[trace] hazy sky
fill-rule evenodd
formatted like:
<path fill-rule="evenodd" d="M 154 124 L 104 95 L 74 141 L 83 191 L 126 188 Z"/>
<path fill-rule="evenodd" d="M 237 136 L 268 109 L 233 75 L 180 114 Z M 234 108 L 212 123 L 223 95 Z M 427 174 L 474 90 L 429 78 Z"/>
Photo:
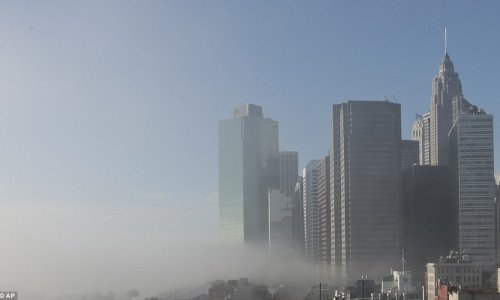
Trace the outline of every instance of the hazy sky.
<path fill-rule="evenodd" d="M 444 26 L 448 27 L 448 50 L 462 81 L 465 98 L 495 115 L 495 137 L 499 134 L 500 103 L 497 90 L 500 82 L 500 2 L 494 1 L 198 1 L 0 1 L 0 8 L 0 184 L 0 238 L 11 247 L 0 247 L 0 262 L 16 270 L 13 275 L 0 274 L 0 281 L 22 288 L 42 289 L 52 282 L 56 285 L 67 271 L 42 279 L 32 274 L 42 273 L 48 262 L 72 266 L 75 273 L 89 261 L 105 261 L 108 255 L 131 244 L 166 243 L 181 239 L 186 241 L 214 239 L 217 231 L 217 133 L 219 120 L 229 117 L 235 105 L 251 102 L 263 106 L 264 114 L 280 122 L 280 149 L 299 151 L 300 165 L 326 154 L 328 145 L 328 115 L 331 105 L 351 99 L 381 100 L 386 97 L 402 104 L 403 137 L 408 137 L 416 113 L 424 113 L 429 109 L 432 79 L 436 75 L 444 50 Z M 500 139 L 496 138 L 496 169 L 500 170 Z"/>

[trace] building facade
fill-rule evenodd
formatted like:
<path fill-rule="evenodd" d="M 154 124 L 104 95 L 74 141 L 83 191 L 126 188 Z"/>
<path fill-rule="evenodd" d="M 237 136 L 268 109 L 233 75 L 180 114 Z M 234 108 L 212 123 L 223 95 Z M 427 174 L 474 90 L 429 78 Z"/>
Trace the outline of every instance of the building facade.
<path fill-rule="evenodd" d="M 269 215 L 269 248 L 271 253 L 282 256 L 290 257 L 293 253 L 293 235 L 292 212 L 291 206 L 292 198 L 278 189 L 270 189 L 268 192 L 268 197 L 269 205 L 268 203 Z"/>
<path fill-rule="evenodd" d="M 294 253 L 296 257 L 303 258 L 305 251 L 304 226 L 304 217 L 303 194 L 303 177 L 299 176 L 296 183 L 292 200 L 293 203 L 292 208 L 292 231 L 294 243 Z"/>
<path fill-rule="evenodd" d="M 332 240 L 341 243 L 340 275 L 343 285 L 365 274 L 372 278 L 377 279 L 393 266 L 398 265 L 400 253 L 400 189 L 401 167 L 401 124 L 400 105 L 386 101 L 349 101 L 345 103 L 333 106 L 331 118 L 330 147 L 331 202 L 338 212 L 332 212 L 332 235 L 340 233 L 338 238 Z M 332 254 L 332 266 L 336 266 L 337 256 Z M 337 275 L 337 270 L 332 271 Z M 339 218 L 338 222 L 333 218 Z"/>
<path fill-rule="evenodd" d="M 441 258 L 438 263 L 427 263 L 426 268 L 427 279 L 426 283 L 427 299 L 435 299 L 439 292 L 439 285 L 444 282 L 465 288 L 481 288 L 483 285 L 483 272 L 484 270 L 491 268 L 480 263 L 474 262 L 467 256 L 461 256 L 457 253 L 452 251 L 446 258 Z"/>
<path fill-rule="evenodd" d="M 419 142 L 419 165 L 430 165 L 430 111 L 422 115 L 418 115 L 413 125 L 412 130 L 412 140 Z"/>
<path fill-rule="evenodd" d="M 305 256 L 306 260 L 314 264 L 320 264 L 320 235 L 319 212 L 319 193 L 318 191 L 319 171 L 318 167 L 322 161 L 319 160 L 311 160 L 303 170 L 303 187 L 304 229 L 304 234 Z"/>
<path fill-rule="evenodd" d="M 278 122 L 264 117 L 260 105 L 246 104 L 239 107 L 235 110 L 231 119 L 224 120 L 219 123 L 219 206 L 220 234 L 223 240 L 229 241 L 240 244 L 268 245 L 269 231 L 268 190 L 279 187 L 279 164 Z"/>
<path fill-rule="evenodd" d="M 470 255 L 474 261 L 493 264 L 496 260 L 496 223 L 494 165 L 493 122 L 493 117 L 473 106 L 469 111 L 458 116 L 450 135 L 451 161 L 456 184 L 455 188 L 457 192 L 455 196 L 458 202 L 459 230 L 459 249 L 462 254 Z"/>
<path fill-rule="evenodd" d="M 413 273 L 414 280 L 424 281 L 425 265 L 429 262 L 436 261 L 443 253 L 447 253 L 451 249 L 458 249 L 458 209 L 453 191 L 453 183 L 451 179 L 449 168 L 445 166 L 415 165 L 410 169 L 403 171 L 402 180 L 402 238 L 406 264 L 405 268 Z"/>
<path fill-rule="evenodd" d="M 319 252 L 321 267 L 321 277 L 323 281 L 330 282 L 331 278 L 331 224 L 330 192 L 330 177 L 329 173 L 330 165 L 328 155 L 321 160 L 318 166 L 318 202 L 319 224 L 319 233 L 320 237 Z"/>
<path fill-rule="evenodd" d="M 432 92 L 430 112 L 430 165 L 449 165 L 449 140 L 448 135 L 457 117 L 464 111 L 468 110 L 470 103 L 464 97 L 462 93 L 462 86 L 458 74 L 454 70 L 454 65 L 447 51 L 445 51 L 438 73 L 434 79 L 432 85 Z"/>
<path fill-rule="evenodd" d="M 293 196 L 298 176 L 298 152 L 294 151 L 280 151 L 278 155 L 279 155 L 279 171 L 280 191 L 289 197 Z"/>

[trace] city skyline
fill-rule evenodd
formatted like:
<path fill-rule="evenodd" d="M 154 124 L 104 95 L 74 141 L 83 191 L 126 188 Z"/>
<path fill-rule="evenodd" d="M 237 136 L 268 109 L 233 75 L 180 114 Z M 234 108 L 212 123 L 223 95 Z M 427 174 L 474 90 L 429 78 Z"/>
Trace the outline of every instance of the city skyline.
<path fill-rule="evenodd" d="M 500 80 L 500 40 L 496 40 L 500 2 L 485 1 L 480 4 L 463 1 L 424 1 L 417 3 L 325 2 L 224 2 L 154 1 L 143 3 L 129 1 L 41 2 L 5 2 L 0 2 L 0 91 L 2 107 L 0 111 L 2 167 L 0 171 L 0 215 L 5 223 L 0 232 L 14 247 L 6 249 L 5 255 L 14 258 L 6 265 L 16 271 L 7 278 L 0 277 L 6 283 L 18 282 L 22 279 L 36 291 L 60 285 L 44 277 L 45 264 L 31 255 L 30 249 L 42 248 L 39 257 L 68 274 L 62 281 L 74 275 L 88 281 L 90 286 L 101 286 L 98 278 L 92 280 L 78 273 L 79 267 L 95 266 L 98 270 L 117 244 L 126 249 L 123 258 L 149 261 L 143 272 L 154 271 L 153 262 L 163 257 L 160 250 L 149 256 L 137 254 L 138 245 L 154 241 L 167 250 L 172 240 L 192 244 L 215 241 L 218 233 L 217 136 L 218 121 L 230 117 L 232 108 L 244 103 L 254 103 L 263 107 L 266 115 L 279 123 L 280 148 L 299 152 L 299 170 L 311 159 L 319 159 L 328 154 L 328 127 L 330 106 L 351 99 L 387 99 L 401 104 L 402 137 L 409 140 L 415 115 L 428 111 L 432 91 L 431 86 L 444 52 L 444 27 L 448 28 L 448 51 L 463 84 L 463 93 L 471 102 L 496 117 L 500 111 L 495 87 Z M 500 139 L 495 138 L 495 172 L 500 172 Z M 500 132 L 500 122 L 494 121 L 494 132 Z M 121 267 L 120 262 L 112 260 L 111 265 Z M 107 274 L 120 273 L 111 268 Z"/>

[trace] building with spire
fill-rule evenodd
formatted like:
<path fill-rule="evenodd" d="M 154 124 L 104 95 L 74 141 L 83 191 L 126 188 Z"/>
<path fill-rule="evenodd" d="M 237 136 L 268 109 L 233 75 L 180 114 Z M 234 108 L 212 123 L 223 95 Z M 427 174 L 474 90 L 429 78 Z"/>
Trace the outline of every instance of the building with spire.
<path fill-rule="evenodd" d="M 493 149 L 493 117 L 478 109 L 465 99 L 463 95 L 461 82 L 447 49 L 446 28 L 445 30 L 445 50 L 438 72 L 433 81 L 430 111 L 417 119 L 412 127 L 412 139 L 419 141 L 420 157 L 420 165 L 449 166 L 455 208 L 452 210 L 458 212 L 458 237 L 459 249 L 462 254 L 470 255 L 477 262 L 490 263 L 495 261 L 495 199 Z"/>
<path fill-rule="evenodd" d="M 462 91 L 462 85 L 458 73 L 454 71 L 454 66 L 447 49 L 446 29 L 445 31 L 445 51 L 439 67 L 438 73 L 433 80 L 432 85 L 432 92 L 430 108 L 429 112 L 417 118 L 412 129 L 412 139 L 419 141 L 420 155 L 420 164 L 431 165 L 449 165 L 449 134 L 452 127 L 459 115 L 467 111 L 471 105 L 464 97 Z"/>
<path fill-rule="evenodd" d="M 464 97 L 462 93 L 462 86 L 458 74 L 454 70 L 454 66 L 447 51 L 446 50 L 444 56 L 440 65 L 439 72 L 434 79 L 432 85 L 432 92 L 430 112 L 430 165 L 449 165 L 449 133 L 455 121 L 461 113 L 469 109 L 470 103 Z"/>

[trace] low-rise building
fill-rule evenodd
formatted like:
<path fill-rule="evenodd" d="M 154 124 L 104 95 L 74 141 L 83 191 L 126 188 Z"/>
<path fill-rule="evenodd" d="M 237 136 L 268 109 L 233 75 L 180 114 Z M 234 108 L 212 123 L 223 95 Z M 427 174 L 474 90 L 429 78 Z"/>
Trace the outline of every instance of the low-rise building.
<path fill-rule="evenodd" d="M 482 288 L 484 283 L 483 276 L 483 272 L 490 269 L 492 267 L 479 263 L 474 263 L 469 256 L 465 255 L 461 256 L 457 251 L 450 251 L 450 254 L 446 257 L 441 257 L 438 263 L 427 263 L 426 282 L 426 288 L 429 300 L 435 299 L 438 295 L 440 282 L 446 282 L 446 285 L 460 286 L 462 288 L 473 289 Z"/>
<path fill-rule="evenodd" d="M 381 283 L 381 294 L 394 294 L 415 295 L 418 293 L 418 289 L 413 285 L 412 280 L 412 275 L 410 271 L 394 271 L 389 275 L 384 277 Z"/>

